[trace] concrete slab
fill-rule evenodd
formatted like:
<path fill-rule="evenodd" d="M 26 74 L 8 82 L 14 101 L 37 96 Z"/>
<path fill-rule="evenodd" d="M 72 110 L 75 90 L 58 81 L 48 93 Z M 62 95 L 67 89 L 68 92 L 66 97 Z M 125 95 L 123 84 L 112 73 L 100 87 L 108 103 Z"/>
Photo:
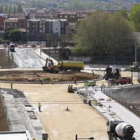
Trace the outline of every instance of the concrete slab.
<path fill-rule="evenodd" d="M 21 91 L 15 90 L 5 89 L 1 89 L 1 92 L 3 96 L 3 101 L 5 109 L 7 114 L 7 118 L 10 130 L 11 131 L 28 131 L 30 134 L 32 138 L 37 138 L 38 140 L 42 140 L 42 134 L 46 133 L 40 121 L 36 115 L 37 114 L 33 113 L 33 106 L 32 108 L 31 104 L 29 108 L 29 103 L 25 96 Z M 32 115 L 28 113 L 29 109 L 31 111 L 32 109 Z M 28 107 L 24 106 L 28 104 Z M 38 128 L 40 129 L 37 129 Z"/>

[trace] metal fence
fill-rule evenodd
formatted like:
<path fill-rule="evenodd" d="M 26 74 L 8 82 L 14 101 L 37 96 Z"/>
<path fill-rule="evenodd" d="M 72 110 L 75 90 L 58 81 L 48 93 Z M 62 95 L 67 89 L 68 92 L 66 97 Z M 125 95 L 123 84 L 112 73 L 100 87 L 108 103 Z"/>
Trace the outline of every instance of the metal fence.
<path fill-rule="evenodd" d="M 117 87 L 110 86 L 108 87 L 103 87 L 101 88 L 102 92 L 111 98 L 115 100 L 119 103 L 121 104 L 131 111 L 135 114 L 140 117 L 140 103 L 134 103 L 128 99 L 124 99 L 123 97 L 119 96 L 119 94 L 115 93 L 113 93 L 114 88 L 122 89 L 122 90 L 129 87 L 125 86 Z M 138 87 L 140 87 L 140 85 L 133 85 L 130 87 L 135 89 L 134 90 Z"/>

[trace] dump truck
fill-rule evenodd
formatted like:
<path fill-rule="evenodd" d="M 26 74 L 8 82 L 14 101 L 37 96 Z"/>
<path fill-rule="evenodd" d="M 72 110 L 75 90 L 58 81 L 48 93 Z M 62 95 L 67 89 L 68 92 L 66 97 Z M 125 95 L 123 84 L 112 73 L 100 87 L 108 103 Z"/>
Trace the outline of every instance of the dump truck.
<path fill-rule="evenodd" d="M 57 65 L 54 65 L 52 62 L 52 60 L 50 60 L 46 63 L 49 63 L 47 64 L 43 67 L 43 71 L 47 72 L 56 73 L 60 71 L 68 71 L 66 70 L 80 71 L 84 69 L 84 62 L 80 61 L 59 61 Z"/>

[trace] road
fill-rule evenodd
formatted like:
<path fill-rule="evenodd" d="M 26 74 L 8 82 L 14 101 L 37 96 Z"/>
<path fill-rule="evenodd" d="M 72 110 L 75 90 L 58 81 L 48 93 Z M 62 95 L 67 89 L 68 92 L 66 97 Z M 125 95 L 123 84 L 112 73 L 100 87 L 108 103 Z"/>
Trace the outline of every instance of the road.
<path fill-rule="evenodd" d="M 34 53 L 34 49 L 32 48 L 16 48 L 16 52 L 13 53 L 13 58 L 18 67 L 18 69 L 21 68 L 19 69 L 24 68 L 24 69 L 26 68 L 30 69 L 31 68 L 42 68 L 45 64 L 45 60 L 41 58 L 41 57 Z M 12 58 L 12 54 L 10 52 L 10 54 Z"/>

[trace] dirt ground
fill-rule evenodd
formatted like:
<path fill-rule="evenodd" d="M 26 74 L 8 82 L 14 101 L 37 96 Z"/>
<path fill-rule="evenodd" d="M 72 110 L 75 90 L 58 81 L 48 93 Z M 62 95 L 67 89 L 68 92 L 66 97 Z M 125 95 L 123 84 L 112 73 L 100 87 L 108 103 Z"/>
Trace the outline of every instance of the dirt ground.
<path fill-rule="evenodd" d="M 95 79 L 99 77 L 98 75 L 94 75 L 90 73 L 80 72 L 74 72 L 70 71 L 66 72 L 60 72 L 56 74 L 51 73 L 47 73 L 40 70 L 41 71 L 32 71 L 34 70 L 30 71 L 24 70 L 22 71 L 14 70 L 12 71 L 0 71 L 0 81 L 22 81 L 26 82 L 29 81 L 31 82 L 43 80 L 44 82 L 50 80 L 48 79 L 53 78 L 53 80 L 60 81 L 72 81 L 74 76 L 75 78 L 76 76 L 77 81 L 86 80 L 90 80 Z"/>
<path fill-rule="evenodd" d="M 23 91 L 29 100 L 35 108 L 35 110 L 39 117 L 41 121 L 51 140 L 64 140 L 62 139 L 70 140 L 75 139 L 75 136 L 77 133 L 79 138 L 84 138 L 93 137 L 97 140 L 106 140 L 108 139 L 106 131 L 107 129 L 106 125 L 106 121 L 97 111 L 86 104 L 83 104 L 83 103 L 82 99 L 75 94 L 71 94 L 67 92 L 67 90 L 68 84 L 47 84 L 43 85 L 39 84 L 13 84 L 13 88 Z M 5 88 L 10 88 L 10 84 L 2 83 L 0 83 L 0 87 Z M 40 102 L 42 105 L 42 112 L 39 112 L 38 109 L 37 104 Z M 105 80 L 97 81 L 97 85 L 106 84 L 107 84 Z M 121 72 L 122 76 L 130 76 L 130 72 Z M 137 75 L 138 74 L 134 73 L 134 83 L 137 83 Z M 104 75 L 104 72 L 95 71 L 95 74 L 99 74 Z M 73 86 L 83 86 L 83 84 L 79 84 Z M 68 107 L 69 111 L 65 111 Z"/>
<path fill-rule="evenodd" d="M 4 49 L 1 49 L 0 52 L 0 59 L 1 57 L 0 64 L 0 68 L 11 68 L 16 67 L 16 65 L 8 56 L 8 55 Z"/>
<path fill-rule="evenodd" d="M 67 92 L 67 90 L 68 84 L 53 84 L 55 85 L 49 84 L 42 85 L 40 84 L 14 84 L 13 87 L 19 90 L 23 91 L 29 100 L 33 105 L 41 121 L 51 140 L 74 140 L 77 133 L 79 138 L 84 138 L 93 137 L 97 140 L 107 140 L 106 125 L 106 120 L 94 109 L 88 105 L 83 103 L 83 100 L 76 94 L 71 94 Z M 42 112 L 39 112 L 38 109 L 37 104 L 40 102 L 42 105 Z M 10 88 L 10 84 L 1 83 L 0 86 L 3 87 Z M 79 84 L 77 85 L 73 85 L 74 87 L 77 86 L 83 86 L 83 84 Z M 68 110 L 70 111 L 66 111 L 66 108 L 70 109 Z"/>

